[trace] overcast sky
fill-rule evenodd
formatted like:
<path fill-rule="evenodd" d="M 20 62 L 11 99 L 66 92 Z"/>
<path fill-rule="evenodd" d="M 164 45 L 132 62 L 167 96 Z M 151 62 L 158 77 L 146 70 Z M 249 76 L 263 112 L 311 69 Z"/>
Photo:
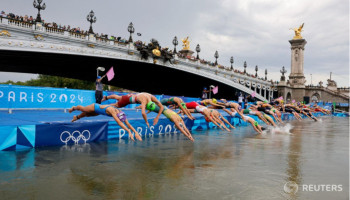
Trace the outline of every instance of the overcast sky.
<path fill-rule="evenodd" d="M 243 70 L 243 64 L 245 60 L 248 65 L 247 69 L 248 73 L 255 73 L 254 68 L 258 64 L 260 76 L 264 76 L 264 70 L 268 69 L 268 79 L 279 80 L 280 76 L 279 71 L 284 65 L 290 75 L 291 53 L 289 41 L 293 38 L 295 32 L 289 29 L 297 27 L 305 23 L 302 35 L 307 41 L 305 48 L 304 74 L 309 85 L 312 73 L 312 81 L 314 85 L 322 80 L 325 84 L 330 72 L 340 87 L 344 86 L 349 87 L 349 1 L 345 0 L 240 0 L 198 0 L 194 1 L 186 0 L 167 1 L 163 0 L 132 0 L 126 1 L 104 0 L 43 0 L 47 7 L 41 13 L 46 22 L 52 22 L 88 30 L 89 24 L 86 20 L 86 15 L 93 9 L 97 18 L 97 22 L 93 26 L 95 32 L 128 38 L 127 26 L 132 21 L 135 28 L 135 33 L 142 33 L 141 38 L 135 35 L 134 39 L 149 42 L 151 38 L 157 39 L 163 47 L 173 48 L 172 41 L 173 37 L 177 36 L 179 40 L 179 50 L 182 43 L 180 39 L 190 35 L 191 40 L 190 49 L 194 50 L 196 45 L 200 44 L 201 48 L 200 57 L 205 59 L 214 61 L 215 49 L 219 52 L 219 63 L 226 66 L 230 66 L 230 56 L 234 57 L 234 67 Z M 0 10 L 20 15 L 26 14 L 36 16 L 37 11 L 32 6 L 33 0 L 1 0 Z M 25 80 L 36 76 L 1 72 L 0 77 L 0 82 L 11 80 Z"/>

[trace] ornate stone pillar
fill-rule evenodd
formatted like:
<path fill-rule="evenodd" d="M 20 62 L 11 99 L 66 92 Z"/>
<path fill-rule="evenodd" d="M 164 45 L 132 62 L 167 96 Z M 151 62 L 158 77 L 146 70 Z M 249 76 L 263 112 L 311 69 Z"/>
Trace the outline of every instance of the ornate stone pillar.
<path fill-rule="evenodd" d="M 289 40 L 289 41 L 291 45 L 291 72 L 289 76 L 289 80 L 291 87 L 298 88 L 305 88 L 305 82 L 306 82 L 304 74 L 304 47 L 306 43 L 307 43 L 305 39 L 292 39 L 294 40 Z"/>

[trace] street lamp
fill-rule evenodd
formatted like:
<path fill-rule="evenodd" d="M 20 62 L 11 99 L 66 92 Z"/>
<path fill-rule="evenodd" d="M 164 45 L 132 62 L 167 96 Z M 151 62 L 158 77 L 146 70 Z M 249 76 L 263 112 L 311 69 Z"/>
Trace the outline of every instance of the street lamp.
<path fill-rule="evenodd" d="M 134 30 L 133 24 L 131 21 L 128 27 L 128 32 L 130 33 L 129 42 L 132 43 L 133 41 L 132 37 L 132 33 L 134 33 L 135 29 Z"/>
<path fill-rule="evenodd" d="M 233 67 L 234 59 L 232 55 L 230 59 L 231 66 L 231 70 L 233 70 Z"/>
<path fill-rule="evenodd" d="M 258 77 L 257 73 L 258 69 L 258 66 L 256 65 L 255 70 L 256 72 L 255 76 Z"/>
<path fill-rule="evenodd" d="M 284 66 L 281 68 L 283 69 L 279 71 L 282 73 L 281 80 L 280 78 L 281 81 L 285 81 L 285 76 L 284 75 L 287 71 L 287 69 L 286 71 Z"/>
<path fill-rule="evenodd" d="M 92 26 L 92 23 L 95 23 L 97 19 L 96 20 L 96 16 L 94 16 L 94 13 L 92 9 L 89 14 L 87 16 L 87 21 L 90 22 L 89 34 L 94 34 Z"/>
<path fill-rule="evenodd" d="M 176 36 L 175 36 L 172 42 L 174 46 L 174 54 L 178 53 L 176 51 L 176 46 L 178 45 L 178 41 Z"/>
<path fill-rule="evenodd" d="M 246 70 L 247 66 L 246 60 L 244 63 L 244 74 L 246 74 Z"/>
<path fill-rule="evenodd" d="M 101 72 L 105 71 L 105 68 L 103 67 L 98 67 L 97 70 L 97 76 L 99 76 L 99 71 L 103 71 Z"/>
<path fill-rule="evenodd" d="M 197 61 L 199 58 L 198 52 L 199 53 L 201 51 L 200 46 L 198 43 L 196 47 L 197 57 Z"/>
<path fill-rule="evenodd" d="M 38 13 L 35 21 L 38 22 L 42 22 L 40 12 L 40 10 L 45 10 L 46 6 L 45 2 L 43 5 L 41 5 L 42 1 L 43 0 L 37 0 L 37 3 L 36 0 L 34 0 L 33 4 L 34 8 L 37 8 L 38 9 Z"/>
<path fill-rule="evenodd" d="M 215 59 L 216 57 L 215 65 L 217 65 L 217 63 L 218 65 L 217 60 L 219 57 L 218 51 L 216 51 L 214 55 Z"/>
<path fill-rule="evenodd" d="M 265 69 L 265 80 L 267 80 L 267 69 Z"/>

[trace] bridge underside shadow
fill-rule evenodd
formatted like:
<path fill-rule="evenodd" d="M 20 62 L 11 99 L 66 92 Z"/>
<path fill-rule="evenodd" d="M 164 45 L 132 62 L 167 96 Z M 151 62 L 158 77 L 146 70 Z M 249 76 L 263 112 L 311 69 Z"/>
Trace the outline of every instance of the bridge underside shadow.
<path fill-rule="evenodd" d="M 75 55 L 17 51 L 0 50 L 0 71 L 9 72 L 33 73 L 58 76 L 90 81 L 94 82 L 96 78 L 96 68 L 101 65 L 108 70 L 110 66 L 114 66 L 115 75 L 114 79 L 109 82 L 105 79 L 103 83 L 139 92 L 147 92 L 155 94 L 164 94 L 177 96 L 200 97 L 203 87 L 209 87 L 209 85 L 219 86 L 219 93 L 215 95 L 215 98 L 219 98 L 236 99 L 238 90 L 234 88 L 211 79 L 183 71 L 169 68 L 164 66 L 147 63 L 123 60 L 97 57 L 92 57 Z M 161 60 L 157 62 L 163 62 Z"/>

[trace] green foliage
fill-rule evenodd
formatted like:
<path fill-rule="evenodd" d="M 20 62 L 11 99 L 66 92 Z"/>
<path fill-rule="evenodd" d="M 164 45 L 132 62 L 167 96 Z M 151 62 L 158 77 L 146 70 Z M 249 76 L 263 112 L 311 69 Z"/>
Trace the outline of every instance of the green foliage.
<path fill-rule="evenodd" d="M 59 77 L 55 76 L 43 75 L 39 75 L 38 79 L 32 79 L 25 82 L 17 81 L 19 82 L 8 81 L 0 84 L 24 85 L 25 86 L 33 86 L 48 87 L 63 88 L 65 87 L 73 89 L 78 89 L 95 90 L 95 82 L 86 81 L 75 79 Z M 106 85 L 105 88 L 106 90 Z"/>

